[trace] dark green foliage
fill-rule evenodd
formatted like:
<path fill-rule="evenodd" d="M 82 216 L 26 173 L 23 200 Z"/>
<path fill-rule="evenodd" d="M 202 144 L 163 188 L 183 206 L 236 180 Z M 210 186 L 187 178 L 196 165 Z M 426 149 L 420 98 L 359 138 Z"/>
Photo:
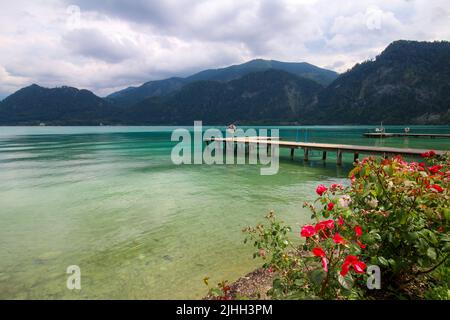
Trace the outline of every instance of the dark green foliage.
<path fill-rule="evenodd" d="M 110 94 L 105 98 L 113 105 L 119 107 L 128 107 L 133 105 L 145 99 L 150 97 L 163 96 L 168 94 L 179 89 L 187 83 L 185 79 L 181 78 L 169 78 L 169 79 L 153 81 L 148 82 L 138 87 L 129 87 L 120 91 Z"/>
<path fill-rule="evenodd" d="M 149 123 L 154 124 L 192 124 L 194 120 L 201 120 L 209 124 L 220 124 L 232 122 L 253 122 L 257 121 L 261 123 L 286 122 L 291 122 L 299 117 L 311 105 L 318 93 L 323 87 L 311 80 L 299 78 L 287 72 L 275 70 L 252 73 L 239 79 L 228 82 L 206 81 L 198 81 L 185 86 L 179 91 L 167 97 L 149 98 L 128 109 L 128 123 L 137 124 Z"/>
<path fill-rule="evenodd" d="M 116 109 L 110 106 L 105 100 L 98 97 L 88 90 L 80 90 L 70 87 L 64 87 L 49 89 L 34 84 L 20 90 L 6 98 L 0 104 L 0 125 L 37 125 L 41 123 L 57 125 L 97 125 L 102 122 L 106 124 L 113 122 L 117 114 Z"/>
<path fill-rule="evenodd" d="M 374 61 L 367 61 L 357 65 L 334 81 L 320 96 L 316 112 L 307 115 L 304 121 L 308 123 L 339 124 L 370 124 L 382 121 L 387 124 L 416 123 L 449 123 L 450 115 L 450 42 L 432 42 L 396 41 L 388 46 Z"/>

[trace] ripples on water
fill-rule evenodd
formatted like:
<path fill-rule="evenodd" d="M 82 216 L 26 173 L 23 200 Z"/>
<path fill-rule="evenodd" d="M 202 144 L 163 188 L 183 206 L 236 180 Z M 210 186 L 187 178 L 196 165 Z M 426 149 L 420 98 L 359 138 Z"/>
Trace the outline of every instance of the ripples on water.
<path fill-rule="evenodd" d="M 251 259 L 252 248 L 243 245 L 242 227 L 256 224 L 271 209 L 293 226 L 308 221 L 309 213 L 302 208 L 303 200 L 314 199 L 314 188 L 319 182 L 340 181 L 351 167 L 351 155 L 347 156 L 344 168 L 337 168 L 331 154 L 325 165 L 317 152 L 308 163 L 302 163 L 299 150 L 295 162 L 290 162 L 287 150 L 283 150 L 279 173 L 273 176 L 260 176 L 257 165 L 174 166 L 170 160 L 170 134 L 172 127 L 0 127 L 0 298 L 48 299 L 107 298 L 199 298 L 207 292 L 202 280 L 206 276 L 212 276 L 211 283 L 224 279 L 233 280 L 257 266 L 259 262 Z M 285 139 L 319 142 L 382 145 L 436 149 L 449 149 L 448 139 L 368 139 L 360 137 L 365 127 L 282 127 L 281 134 Z M 82 274 L 82 291 L 66 290 L 66 267 L 74 264 L 80 266 Z M 450 132 L 450 127 L 411 127 L 414 132 Z M 387 127 L 388 131 L 401 130 L 401 127 Z"/>

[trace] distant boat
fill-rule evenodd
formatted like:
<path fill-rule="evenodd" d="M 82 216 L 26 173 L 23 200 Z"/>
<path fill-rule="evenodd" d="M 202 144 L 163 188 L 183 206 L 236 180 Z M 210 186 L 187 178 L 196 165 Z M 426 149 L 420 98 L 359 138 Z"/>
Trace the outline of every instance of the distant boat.
<path fill-rule="evenodd" d="M 38 125 L 41 126 L 45 126 L 47 125 L 43 122 L 42 122 Z"/>
<path fill-rule="evenodd" d="M 384 133 L 385 131 L 384 127 L 383 126 L 383 122 L 381 122 L 381 126 L 379 128 L 375 128 L 375 132 L 380 133 Z"/>
<path fill-rule="evenodd" d="M 404 128 L 404 132 L 407 133 L 411 132 L 410 131 L 410 129 L 411 128 L 408 127 Z"/>
<path fill-rule="evenodd" d="M 236 126 L 234 124 L 230 124 L 227 128 L 227 130 L 230 134 L 234 134 L 236 131 Z"/>

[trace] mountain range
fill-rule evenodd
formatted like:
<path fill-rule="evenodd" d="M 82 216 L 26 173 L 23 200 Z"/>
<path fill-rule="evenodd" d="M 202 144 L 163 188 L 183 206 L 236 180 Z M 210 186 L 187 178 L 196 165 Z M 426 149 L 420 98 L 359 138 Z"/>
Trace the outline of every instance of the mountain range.
<path fill-rule="evenodd" d="M 96 125 L 100 124 L 163 125 L 192 124 L 194 120 L 203 120 L 205 124 L 227 124 L 231 122 L 246 124 L 369 124 L 383 122 L 387 124 L 450 124 L 450 42 L 421 42 L 400 40 L 392 43 L 375 59 L 356 64 L 353 68 L 341 74 L 305 63 L 290 63 L 271 60 L 253 60 L 246 63 L 219 69 L 206 70 L 184 78 L 179 77 L 147 82 L 138 87 L 130 87 L 101 98 L 89 91 L 68 87 L 48 88 L 32 85 L 19 90 L 0 102 L 0 125 L 36 125 L 43 122 L 48 125 Z"/>
<path fill-rule="evenodd" d="M 282 62 L 273 60 L 267 60 L 257 59 L 238 65 L 229 66 L 225 68 L 205 70 L 184 78 L 178 77 L 174 77 L 167 79 L 147 82 L 138 87 L 129 87 L 123 90 L 113 93 L 105 98 L 115 105 L 123 107 L 131 106 L 146 98 L 157 96 L 164 96 L 179 89 L 185 85 L 191 83 L 198 81 L 211 81 L 226 82 L 238 79 L 250 73 L 271 70 L 280 70 L 288 72 L 303 78 L 307 78 L 315 81 L 325 86 L 335 80 L 339 76 L 336 72 L 320 68 L 305 62 L 297 63 Z"/>

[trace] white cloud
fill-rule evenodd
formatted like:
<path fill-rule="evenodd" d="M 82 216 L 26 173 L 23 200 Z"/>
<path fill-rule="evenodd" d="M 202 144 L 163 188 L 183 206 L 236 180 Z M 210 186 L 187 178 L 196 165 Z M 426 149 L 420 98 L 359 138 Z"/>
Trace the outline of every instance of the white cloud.
<path fill-rule="evenodd" d="M 397 39 L 450 40 L 450 3 L 446 0 L 362 0 L 356 1 L 294 0 L 266 1 L 262 0 L 169 0 L 163 1 L 145 0 L 123 1 L 115 0 L 103 1 L 81 0 L 42 0 L 34 1 L 16 0 L 3 4 L 0 14 L 0 94 L 10 93 L 27 84 L 36 83 L 47 86 L 68 85 L 90 89 L 101 96 L 129 85 L 136 85 L 146 81 L 177 75 L 185 75 L 205 68 L 218 67 L 241 62 L 254 58 L 267 58 L 290 61 L 306 61 L 320 66 L 333 68 L 337 71 L 345 71 L 357 62 L 373 57 L 392 41 Z"/>

